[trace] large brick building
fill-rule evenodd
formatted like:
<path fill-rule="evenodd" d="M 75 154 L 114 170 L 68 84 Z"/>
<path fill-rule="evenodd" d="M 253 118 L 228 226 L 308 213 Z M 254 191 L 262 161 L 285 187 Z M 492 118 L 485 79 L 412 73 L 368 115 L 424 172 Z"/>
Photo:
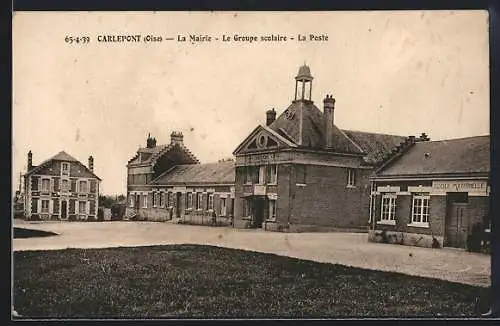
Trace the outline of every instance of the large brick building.
<path fill-rule="evenodd" d="M 32 154 L 30 150 L 28 157 L 27 172 L 24 176 L 24 206 L 26 219 L 33 220 L 96 220 L 98 203 L 100 178 L 93 173 L 94 160 L 92 156 L 89 157 L 87 166 L 63 151 L 36 166 L 32 164 Z"/>
<path fill-rule="evenodd" d="M 128 163 L 127 193 L 128 201 L 126 216 L 137 219 L 156 221 L 162 221 L 177 219 L 188 223 L 207 224 L 231 224 L 234 198 L 234 161 L 201 164 L 185 145 L 183 133 L 172 131 L 170 145 L 157 145 L 155 138 L 148 137 L 145 148 L 140 148 L 137 153 Z"/>
<path fill-rule="evenodd" d="M 272 230 L 353 229 L 367 229 L 370 201 L 370 177 L 376 167 L 386 160 L 394 153 L 393 149 L 409 142 L 407 137 L 339 129 L 334 123 L 335 99 L 330 94 L 323 99 L 323 111 L 314 105 L 311 94 L 313 78 L 309 67 L 305 65 L 300 68 L 295 80 L 295 95 L 290 105 L 277 118 L 275 109 L 266 112 L 266 125 L 258 125 L 233 153 L 236 157 L 235 194 L 235 227 L 254 227 Z"/>
<path fill-rule="evenodd" d="M 467 248 L 467 237 L 471 232 L 474 225 L 479 224 L 482 229 L 489 229 L 491 221 L 489 213 L 490 189 L 490 141 L 488 135 L 468 138 L 434 141 L 412 142 L 401 155 L 396 155 L 379 169 L 373 178 L 372 207 L 370 219 L 370 229 L 369 239 L 374 241 L 433 247 L 445 246 Z"/>

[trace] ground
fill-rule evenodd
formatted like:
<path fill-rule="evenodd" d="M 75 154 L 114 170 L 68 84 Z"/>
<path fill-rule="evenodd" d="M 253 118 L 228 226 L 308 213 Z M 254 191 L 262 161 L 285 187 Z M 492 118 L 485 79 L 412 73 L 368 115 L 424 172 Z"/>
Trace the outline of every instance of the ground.
<path fill-rule="evenodd" d="M 368 242 L 366 233 L 288 233 L 268 232 L 260 230 L 246 230 L 221 227 L 193 226 L 154 222 L 129 222 L 125 221 L 107 222 L 28 222 L 16 220 L 15 226 L 54 232 L 60 235 L 40 238 L 13 239 L 13 247 L 15 251 L 26 250 L 47 250 L 71 248 L 94 248 L 176 244 L 201 244 L 262 252 L 316 261 L 383 271 L 388 271 L 434 278 L 471 285 L 491 286 L 491 260 L 489 255 L 467 252 L 463 250 L 445 248 L 441 249 L 424 248 Z"/>
<path fill-rule="evenodd" d="M 483 288 L 440 280 L 348 267 L 336 264 L 327 264 L 262 253 L 200 245 L 168 245 L 144 247 L 96 249 L 76 249 L 14 252 L 14 302 L 17 312 L 24 318 L 215 318 L 322 318 L 345 317 L 474 317 L 474 300 Z"/>

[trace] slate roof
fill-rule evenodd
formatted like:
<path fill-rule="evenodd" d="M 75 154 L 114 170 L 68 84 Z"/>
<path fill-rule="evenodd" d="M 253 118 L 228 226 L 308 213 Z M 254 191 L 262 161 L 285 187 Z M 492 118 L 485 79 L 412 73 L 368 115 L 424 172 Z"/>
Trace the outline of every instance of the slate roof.
<path fill-rule="evenodd" d="M 269 128 L 275 131 L 282 136 L 291 140 L 298 145 L 302 139 L 301 147 L 305 147 L 313 149 L 324 149 L 324 126 L 323 113 L 310 101 L 294 101 L 273 123 L 269 125 Z M 333 146 L 332 150 L 336 152 L 342 153 L 363 154 L 362 150 L 338 128 L 334 126 L 333 133 Z M 285 112 L 292 109 L 295 113 L 292 119 L 287 119 Z M 302 136 L 300 132 L 300 115 L 302 112 Z"/>
<path fill-rule="evenodd" d="M 451 174 L 472 173 L 490 173 L 490 135 L 437 141 L 419 142 L 415 143 L 406 153 L 380 171 L 376 176 L 394 176 L 417 175 Z"/>
<path fill-rule="evenodd" d="M 407 137 L 402 136 L 378 133 L 373 133 L 348 130 L 342 130 L 346 135 L 362 148 L 366 155 L 364 158 L 365 162 L 369 164 L 378 164 L 382 162 L 386 154 L 391 153 L 392 149 L 402 143 Z"/>
<path fill-rule="evenodd" d="M 312 149 L 325 150 L 323 113 L 310 101 L 294 101 L 286 110 L 295 110 L 295 116 L 291 119 L 287 118 L 284 111 L 268 128 L 274 131 L 284 138 L 289 140 L 298 145 L 300 137 L 300 129 L 299 116 L 301 111 L 303 119 L 302 126 L 302 145 L 298 146 Z M 376 165 L 382 162 L 385 156 L 390 153 L 393 148 L 404 142 L 407 137 L 403 136 L 378 133 L 374 133 L 340 129 L 334 125 L 333 132 L 333 146 L 329 151 L 340 153 L 356 154 L 364 157 L 364 161 L 368 164 L 372 165 Z"/>
<path fill-rule="evenodd" d="M 235 180 L 235 166 L 234 162 L 220 162 L 216 163 L 194 164 L 178 165 L 167 171 L 152 181 L 152 184 L 172 185 L 181 184 L 234 184 Z"/>
<path fill-rule="evenodd" d="M 83 164 L 75 158 L 68 154 L 64 151 L 61 151 L 55 155 L 36 166 L 34 164 L 32 167 L 25 175 L 31 174 L 39 170 L 43 167 L 54 161 L 56 161 L 75 162 L 79 164 L 83 167 L 96 178 L 100 180 L 102 180 L 101 179 L 88 169 L 88 167 Z"/>
<path fill-rule="evenodd" d="M 152 148 L 139 148 L 136 154 L 128 163 L 129 165 L 140 164 L 149 164 L 153 162 L 160 156 L 167 151 L 171 150 L 175 146 L 180 146 L 194 161 L 198 162 L 198 160 L 190 150 L 183 145 L 179 144 L 170 144 L 168 145 L 159 145 Z M 139 154 L 142 154 L 142 162 L 140 159 Z"/>

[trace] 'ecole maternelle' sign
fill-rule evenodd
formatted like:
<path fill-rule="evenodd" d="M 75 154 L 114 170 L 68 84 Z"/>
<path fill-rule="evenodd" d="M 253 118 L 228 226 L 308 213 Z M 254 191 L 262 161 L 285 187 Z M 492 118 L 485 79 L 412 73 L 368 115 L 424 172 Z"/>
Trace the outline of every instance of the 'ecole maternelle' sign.
<path fill-rule="evenodd" d="M 475 194 L 480 194 L 487 195 L 488 190 L 488 186 L 486 181 L 433 181 L 432 187 L 434 192 L 444 192 L 442 193 L 451 192 L 465 192 Z"/>

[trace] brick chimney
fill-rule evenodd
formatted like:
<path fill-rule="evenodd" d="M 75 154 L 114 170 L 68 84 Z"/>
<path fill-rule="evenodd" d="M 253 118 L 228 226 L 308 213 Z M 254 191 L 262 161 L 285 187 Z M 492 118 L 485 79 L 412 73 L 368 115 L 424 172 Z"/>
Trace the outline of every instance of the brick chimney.
<path fill-rule="evenodd" d="M 183 136 L 182 132 L 178 132 L 174 131 L 171 134 L 171 143 L 172 145 L 177 144 L 182 145 L 183 143 Z"/>
<path fill-rule="evenodd" d="M 276 117 L 276 112 L 274 109 L 274 108 L 267 111 L 266 112 L 266 126 L 268 126 L 275 121 Z"/>
<path fill-rule="evenodd" d="M 93 172 L 94 164 L 94 160 L 92 156 L 89 156 L 88 161 L 88 167 L 91 172 Z"/>
<path fill-rule="evenodd" d="M 33 168 L 32 161 L 32 154 L 31 149 L 28 153 L 27 168 L 28 171 L 31 170 L 32 166 Z"/>
<path fill-rule="evenodd" d="M 147 146 L 145 147 L 149 148 L 153 148 L 156 147 L 156 139 L 151 137 L 151 136 L 152 135 L 148 134 L 147 142 Z"/>
<path fill-rule="evenodd" d="M 332 136 L 334 125 L 334 114 L 335 100 L 332 95 L 327 95 L 323 101 L 324 105 L 324 111 L 323 115 L 324 121 L 324 142 L 326 148 L 333 148 L 333 140 Z"/>

